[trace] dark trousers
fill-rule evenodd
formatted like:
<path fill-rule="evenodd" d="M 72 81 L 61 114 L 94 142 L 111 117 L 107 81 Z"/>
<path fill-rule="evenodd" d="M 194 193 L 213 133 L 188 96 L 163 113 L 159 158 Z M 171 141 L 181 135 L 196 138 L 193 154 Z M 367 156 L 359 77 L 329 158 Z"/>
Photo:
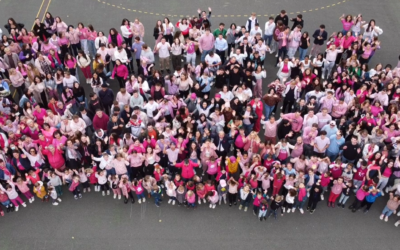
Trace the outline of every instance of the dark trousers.
<path fill-rule="evenodd" d="M 230 204 L 238 202 L 237 201 L 237 195 L 236 193 L 234 194 L 228 192 L 228 199 Z"/>
<path fill-rule="evenodd" d="M 287 50 L 286 46 L 281 48 L 280 48 L 278 52 L 277 62 L 276 63 L 280 62 L 279 61 L 279 59 L 280 57 L 283 61 L 284 59 L 285 58 L 287 54 Z"/>
<path fill-rule="evenodd" d="M 132 37 L 127 38 L 123 37 L 125 42 L 126 42 L 128 48 L 131 48 L 132 46 Z"/>
<path fill-rule="evenodd" d="M 295 100 L 290 100 L 287 98 L 285 98 L 283 103 L 282 112 L 283 113 L 285 113 L 286 108 L 288 105 L 288 112 L 286 113 L 291 113 L 292 109 L 293 104 L 294 106 Z"/>
<path fill-rule="evenodd" d="M 225 55 L 225 51 L 216 50 L 216 54 L 219 55 L 220 58 L 223 65 L 225 62 L 225 57 L 226 59 Z"/>
<path fill-rule="evenodd" d="M 310 210 L 315 210 L 319 201 L 319 200 L 311 198 L 310 198 L 308 202 L 308 208 L 312 209 Z"/>
<path fill-rule="evenodd" d="M 117 76 L 116 77 L 119 84 L 120 88 L 125 88 L 125 81 L 123 77 Z"/>

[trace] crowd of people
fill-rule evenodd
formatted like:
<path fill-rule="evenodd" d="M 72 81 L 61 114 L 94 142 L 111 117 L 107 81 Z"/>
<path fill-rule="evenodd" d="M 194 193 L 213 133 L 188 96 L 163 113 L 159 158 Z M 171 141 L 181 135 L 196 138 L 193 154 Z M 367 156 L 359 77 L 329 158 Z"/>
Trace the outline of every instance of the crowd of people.
<path fill-rule="evenodd" d="M 154 29 L 146 30 L 153 33 L 154 41 L 145 41 L 145 27 L 139 20 L 123 19 L 120 27 L 110 29 L 108 33 L 97 30 L 90 24 L 68 24 L 47 12 L 43 23 L 37 18 L 31 31 L 10 17 L 5 27 L 8 34 L 2 34 L 0 44 L 0 113 L 0 184 L 1 213 L 19 210 L 20 205 L 25 207 L 36 199 L 59 205 L 66 189 L 78 200 L 93 189 L 104 196 L 112 194 L 114 199 L 122 199 L 121 203 L 135 202 L 135 195 L 139 204 L 151 198 L 158 208 L 165 196 L 169 204 L 195 209 L 198 205 L 208 205 L 211 209 L 228 204 L 246 212 L 251 203 L 254 215 L 262 222 L 272 215 L 308 211 L 311 215 L 327 196 L 327 207 L 349 208 L 353 213 L 361 209 L 367 213 L 378 197 L 387 195 L 388 200 L 379 219 L 386 221 L 398 209 L 400 190 L 400 121 L 399 98 L 400 57 L 398 65 L 383 64 L 371 65 L 370 60 L 381 48 L 379 37 L 383 32 L 373 19 L 366 21 L 362 15 L 344 15 L 339 18 L 337 31 L 328 33 L 323 23 L 312 32 L 305 31 L 303 15 L 289 18 L 285 11 L 261 25 L 255 12 L 241 25 L 212 24 L 210 7 L 207 11 L 198 10 L 198 15 L 180 19 L 174 24 L 167 17 L 156 22 Z M 264 66 L 267 59 L 277 64 L 277 79 L 265 85 L 267 71 Z M 93 91 L 85 91 L 83 78 Z M 117 94 L 111 89 L 118 84 Z"/>

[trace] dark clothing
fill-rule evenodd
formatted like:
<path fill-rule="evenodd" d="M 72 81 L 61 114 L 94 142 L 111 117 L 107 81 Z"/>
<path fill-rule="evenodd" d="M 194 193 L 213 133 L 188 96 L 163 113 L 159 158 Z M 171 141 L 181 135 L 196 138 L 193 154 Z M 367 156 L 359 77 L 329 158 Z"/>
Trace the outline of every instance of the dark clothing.
<path fill-rule="evenodd" d="M 319 45 L 323 45 L 324 43 L 327 39 L 327 35 L 328 35 L 326 31 L 321 32 L 320 29 L 318 29 L 314 32 L 313 36 L 314 40 L 314 44 Z M 323 39 L 319 39 L 316 37 L 321 36 L 322 38 Z"/>
<path fill-rule="evenodd" d="M 282 17 L 279 13 L 279 15 L 277 15 L 274 21 L 275 21 L 275 23 L 276 25 L 278 21 L 281 20 L 283 24 L 287 27 L 289 23 L 289 19 L 287 15 L 286 14 Z"/>
<path fill-rule="evenodd" d="M 99 99 L 98 97 L 94 100 L 91 99 L 89 103 L 89 111 L 93 114 L 95 114 L 97 109 L 104 110 L 103 104 L 102 103 Z"/>
<path fill-rule="evenodd" d="M 344 144 L 343 148 L 346 147 L 348 148 L 342 150 L 344 151 L 342 152 L 344 157 L 347 159 L 352 161 L 358 159 L 360 154 L 356 151 L 359 149 L 361 150 L 359 144 L 353 145 L 350 140 Z"/>
<path fill-rule="evenodd" d="M 100 90 L 99 93 L 99 97 L 102 103 L 108 105 L 112 106 L 114 99 L 114 94 L 112 90 L 108 89 L 104 90 L 106 91 Z"/>
<path fill-rule="evenodd" d="M 293 29 L 298 25 L 300 25 L 303 29 L 304 27 L 304 21 L 302 18 L 301 21 L 298 21 L 297 18 L 292 18 L 291 20 L 293 23 L 291 30 L 295 30 Z"/>

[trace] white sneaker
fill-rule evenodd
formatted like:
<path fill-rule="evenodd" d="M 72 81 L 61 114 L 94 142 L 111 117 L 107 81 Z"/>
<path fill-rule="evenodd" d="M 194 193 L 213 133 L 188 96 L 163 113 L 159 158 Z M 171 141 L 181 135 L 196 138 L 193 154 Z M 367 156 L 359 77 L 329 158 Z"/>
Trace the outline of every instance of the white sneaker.
<path fill-rule="evenodd" d="M 204 197 L 203 199 L 203 203 L 206 203 L 206 199 Z"/>
<path fill-rule="evenodd" d="M 59 198 L 57 198 L 57 201 L 59 202 L 63 201 Z"/>
<path fill-rule="evenodd" d="M 381 192 L 381 195 L 383 198 L 384 194 L 383 189 Z"/>
<path fill-rule="evenodd" d="M 398 221 L 394 224 L 397 228 L 399 226 L 400 222 L 400 221 Z"/>
<path fill-rule="evenodd" d="M 385 189 L 386 194 L 387 193 L 389 192 L 389 188 L 387 186 Z"/>
<path fill-rule="evenodd" d="M 146 200 L 146 198 L 142 198 L 142 202 L 145 202 Z"/>
<path fill-rule="evenodd" d="M 278 57 L 278 54 L 276 54 L 275 57 Z"/>
<path fill-rule="evenodd" d="M 26 207 L 27 206 L 25 202 L 21 204 L 23 205 L 21 206 Z"/>
<path fill-rule="evenodd" d="M 172 205 L 175 205 L 176 201 L 174 199 L 172 202 Z"/>
<path fill-rule="evenodd" d="M 307 197 L 311 196 L 309 195 L 311 194 L 307 193 Z"/>
<path fill-rule="evenodd" d="M 324 201 L 324 197 L 322 193 L 320 197 L 322 201 L 323 199 Z"/>
<path fill-rule="evenodd" d="M 216 204 L 215 203 L 212 207 L 212 209 L 215 209 L 216 208 Z"/>
<path fill-rule="evenodd" d="M 201 204 L 201 200 L 199 198 L 198 203 L 200 206 Z"/>
<path fill-rule="evenodd" d="M 242 209 L 242 205 L 240 205 L 239 208 L 240 211 Z"/>
<path fill-rule="evenodd" d="M 83 193 L 86 193 L 86 188 L 84 188 L 83 191 Z"/>
<path fill-rule="evenodd" d="M 321 78 L 324 79 L 325 79 L 324 73 Z"/>
<path fill-rule="evenodd" d="M 118 195 L 118 199 L 121 199 L 123 197 L 120 195 Z"/>
<path fill-rule="evenodd" d="M 60 203 L 55 202 L 53 202 L 52 205 L 56 206 Z"/>
<path fill-rule="evenodd" d="M 171 204 L 172 200 L 173 199 L 169 199 L 168 204 Z"/>
<path fill-rule="evenodd" d="M 33 202 L 32 199 L 27 200 L 30 202 L 28 203 L 32 203 Z"/>
<path fill-rule="evenodd" d="M 35 198 L 33 197 L 31 198 L 32 202 L 35 201 Z"/>
<path fill-rule="evenodd" d="M 110 195 L 110 190 L 107 190 L 107 195 Z"/>
<path fill-rule="evenodd" d="M 292 208 L 292 211 L 290 212 L 294 213 L 296 209 L 297 208 Z"/>
<path fill-rule="evenodd" d="M 102 191 L 102 196 L 105 196 L 105 191 Z"/>
<path fill-rule="evenodd" d="M 209 206 L 211 209 L 213 205 L 211 204 Z"/>
<path fill-rule="evenodd" d="M 227 202 L 226 199 L 224 199 L 224 203 L 226 206 Z"/>
<path fill-rule="evenodd" d="M 299 210 L 301 214 L 304 214 L 304 211 L 301 207 Z"/>
<path fill-rule="evenodd" d="M 283 208 L 283 213 L 287 212 L 286 211 L 286 208 Z"/>
<path fill-rule="evenodd" d="M 219 205 L 221 205 L 222 200 L 219 200 Z"/>
<path fill-rule="evenodd" d="M 88 190 L 86 191 L 91 192 L 91 188 L 90 187 L 86 189 Z"/>
<path fill-rule="evenodd" d="M 384 221 L 387 222 L 388 222 L 388 216 L 385 216 L 385 217 Z"/>
<path fill-rule="evenodd" d="M 384 215 L 382 213 L 379 218 L 381 219 L 379 220 L 383 220 L 384 219 Z"/>
<path fill-rule="evenodd" d="M 115 193 L 113 196 L 113 199 L 116 199 L 117 195 Z"/>
<path fill-rule="evenodd" d="M 141 199 L 138 199 L 138 203 L 141 204 Z"/>
<path fill-rule="evenodd" d="M 18 212 L 19 208 L 19 206 L 16 206 L 15 208 L 15 212 Z"/>
<path fill-rule="evenodd" d="M 248 208 L 249 207 L 245 207 L 244 210 L 244 212 L 247 212 Z"/>
<path fill-rule="evenodd" d="M 291 211 L 291 209 L 289 209 L 288 208 L 287 213 L 290 213 Z"/>

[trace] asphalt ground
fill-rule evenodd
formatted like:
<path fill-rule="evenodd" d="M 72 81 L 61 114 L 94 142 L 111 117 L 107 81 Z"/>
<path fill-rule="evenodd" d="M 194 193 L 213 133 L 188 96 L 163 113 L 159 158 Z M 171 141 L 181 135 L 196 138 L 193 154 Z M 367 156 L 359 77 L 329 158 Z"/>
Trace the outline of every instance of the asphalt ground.
<path fill-rule="evenodd" d="M 100 193 L 83 194 L 83 199 L 74 200 L 71 194 L 64 188 L 63 200 L 58 207 L 38 200 L 17 212 L 10 213 L 0 219 L 0 250 L 73 249 L 147 249 L 311 249 L 398 249 L 398 229 L 393 226 L 398 217 L 393 214 L 387 223 L 378 219 L 388 197 L 379 198 L 366 215 L 361 212 L 353 213 L 346 208 L 328 208 L 325 201 L 320 202 L 314 214 L 286 214 L 276 220 L 270 219 L 265 222 L 260 222 L 252 215 L 251 206 L 248 212 L 239 211 L 237 206 L 230 207 L 225 204 L 214 209 L 202 204 L 195 210 L 169 205 L 165 199 L 160 208 L 156 208 L 151 198 L 144 204 L 124 204 L 122 200 L 113 200 L 111 196 L 102 197 Z M 343 13 L 357 14 L 362 13 L 366 20 L 375 19 L 384 32 L 380 38 L 382 47 L 372 59 L 370 65 L 374 65 L 379 62 L 397 65 L 400 16 L 400 2 L 393 0 L 372 1 L 364 0 L 351 0 L 338 2 L 338 0 L 261 1 L 235 0 L 220 3 L 209 0 L 200 0 L 195 2 L 168 0 L 163 1 L 151 0 L 143 1 L 119 0 L 71 0 L 67 1 L 57 0 L 0 0 L 0 23 L 5 25 L 8 17 L 13 17 L 30 28 L 35 17 L 48 10 L 55 16 L 60 16 L 68 24 L 91 23 L 97 31 L 107 31 L 112 27 L 119 29 L 121 20 L 139 18 L 144 24 L 146 31 L 145 41 L 153 46 L 152 30 L 156 20 L 163 18 L 164 14 L 169 15 L 172 22 L 176 22 L 181 15 L 196 15 L 196 9 L 211 6 L 213 10 L 212 25 L 214 29 L 220 21 L 228 25 L 232 22 L 244 26 L 247 17 L 252 11 L 256 11 L 262 28 L 269 15 L 278 13 L 284 8 L 292 18 L 299 12 L 303 14 L 305 22 L 304 30 L 312 32 L 322 23 L 326 25 L 328 33 L 341 30 L 341 24 L 338 18 Z M 277 70 L 274 66 L 276 58 L 268 55 L 265 66 L 268 76 L 264 84 L 264 92 L 268 83 L 274 79 Z M 113 90 L 117 90 L 118 82 L 111 82 Z M 354 200 L 352 196 L 347 205 Z M 85 89 L 90 92 L 88 84 Z"/>

